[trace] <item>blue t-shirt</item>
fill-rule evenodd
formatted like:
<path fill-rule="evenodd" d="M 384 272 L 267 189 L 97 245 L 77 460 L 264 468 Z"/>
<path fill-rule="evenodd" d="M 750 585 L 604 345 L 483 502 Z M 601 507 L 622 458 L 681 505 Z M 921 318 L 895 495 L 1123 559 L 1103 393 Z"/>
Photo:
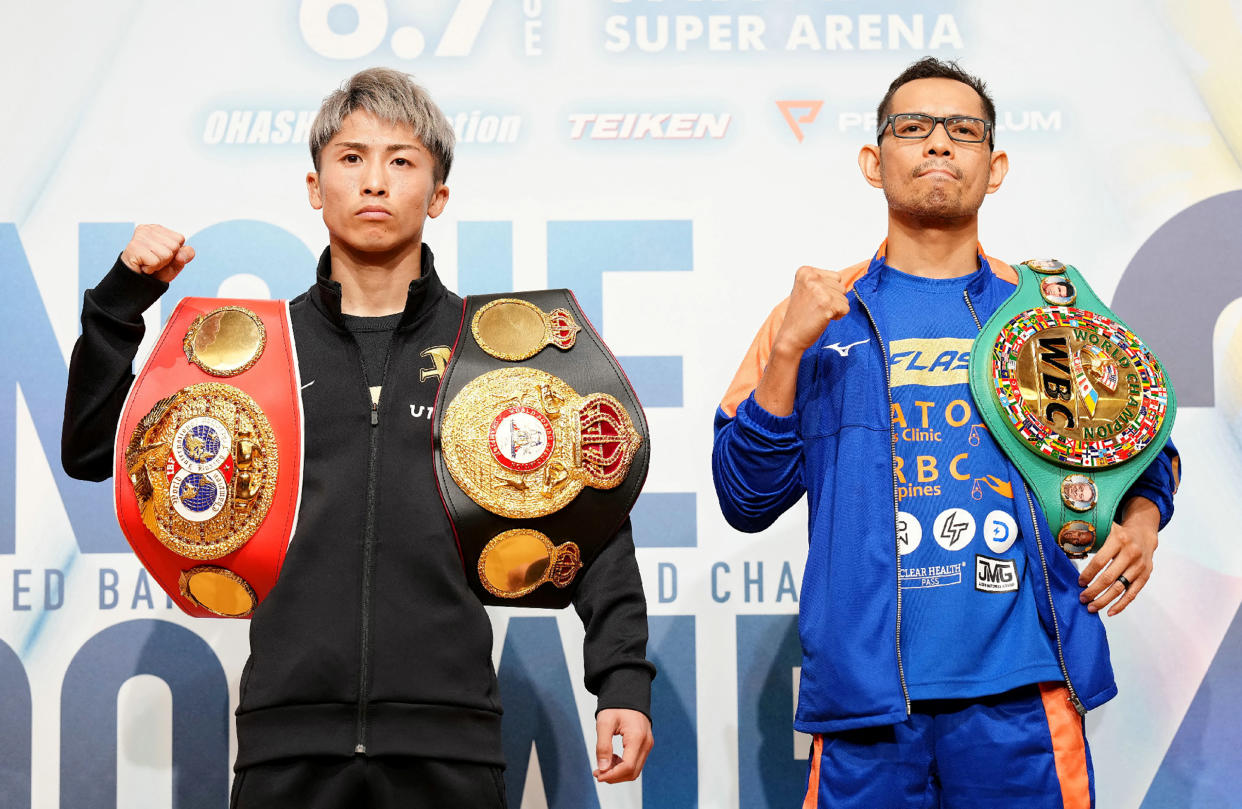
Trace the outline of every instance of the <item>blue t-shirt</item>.
<path fill-rule="evenodd" d="M 898 527 L 902 598 L 901 639 L 904 670 L 911 699 L 969 698 L 998 693 L 1029 683 L 1063 679 L 1047 633 L 1041 627 L 1031 587 L 1032 568 L 1020 540 L 1006 462 L 975 410 L 968 383 L 969 352 L 979 330 L 963 295 L 974 275 L 948 279 L 932 279 L 909 275 L 883 264 L 871 270 L 880 274 L 877 292 L 872 294 L 889 354 L 894 444 L 898 467 Z M 978 272 L 991 272 L 983 258 Z"/>

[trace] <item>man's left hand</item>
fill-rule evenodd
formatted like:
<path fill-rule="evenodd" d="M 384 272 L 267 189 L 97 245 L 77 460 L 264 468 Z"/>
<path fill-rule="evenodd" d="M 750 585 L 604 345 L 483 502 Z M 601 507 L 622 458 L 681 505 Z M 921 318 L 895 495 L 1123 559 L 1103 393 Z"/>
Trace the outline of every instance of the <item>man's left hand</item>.
<path fill-rule="evenodd" d="M 640 774 L 653 744 L 653 738 L 650 720 L 641 712 L 629 709 L 605 709 L 596 714 L 597 740 L 596 748 L 598 768 L 592 773 L 600 783 L 616 783 L 635 780 Z M 613 738 L 616 734 L 622 737 L 622 756 L 617 756 L 613 751 Z"/>
<path fill-rule="evenodd" d="M 1155 504 L 1143 497 L 1135 497 L 1127 504 L 1122 523 L 1113 525 L 1107 539 L 1091 561 L 1081 572 L 1078 583 L 1084 588 L 1079 600 L 1093 613 L 1111 605 L 1106 614 L 1110 617 L 1121 613 L 1136 597 L 1148 581 L 1153 568 L 1153 558 L 1158 542 L 1159 511 Z"/>

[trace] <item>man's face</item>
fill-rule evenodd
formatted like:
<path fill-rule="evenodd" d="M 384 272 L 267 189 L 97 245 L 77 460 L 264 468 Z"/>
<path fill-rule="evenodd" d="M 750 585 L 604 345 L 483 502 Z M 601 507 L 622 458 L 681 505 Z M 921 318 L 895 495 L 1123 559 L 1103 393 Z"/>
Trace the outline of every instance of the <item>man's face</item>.
<path fill-rule="evenodd" d="M 388 123 L 365 111 L 356 111 L 345 118 L 339 131 L 320 153 L 320 171 L 307 174 L 308 195 L 312 207 L 323 212 L 323 218 L 333 242 L 362 253 L 394 255 L 421 244 L 423 226 L 426 218 L 439 216 L 447 201 L 448 188 L 434 180 L 434 158 L 415 136 L 410 125 Z"/>
<path fill-rule="evenodd" d="M 1078 502 L 1090 502 L 1094 499 L 1092 486 L 1087 483 L 1074 483 L 1066 485 L 1065 490 L 1066 494 L 1071 501 Z"/>
<path fill-rule="evenodd" d="M 1055 298 L 1066 298 L 1071 297 L 1069 286 L 1067 283 L 1057 282 L 1045 282 L 1044 289 L 1047 296 Z"/>
<path fill-rule="evenodd" d="M 1004 152 L 993 152 L 987 143 L 963 143 L 952 140 L 942 124 L 938 124 L 926 139 L 902 139 L 894 136 L 891 127 L 885 131 L 878 145 L 866 145 L 859 157 L 860 165 L 869 182 L 883 189 L 891 210 L 921 218 L 952 219 L 975 215 L 985 195 L 999 188 L 1009 165 Z M 978 93 L 966 84 L 950 79 L 930 78 L 911 81 L 900 87 L 892 98 L 891 113 L 924 113 L 935 117 L 968 116 L 987 119 Z"/>

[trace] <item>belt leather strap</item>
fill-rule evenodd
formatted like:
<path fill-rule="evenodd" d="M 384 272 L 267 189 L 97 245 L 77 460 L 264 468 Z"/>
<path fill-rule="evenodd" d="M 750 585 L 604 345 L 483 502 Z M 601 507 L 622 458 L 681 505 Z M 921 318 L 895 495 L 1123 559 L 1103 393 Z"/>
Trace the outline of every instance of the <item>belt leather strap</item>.
<path fill-rule="evenodd" d="M 276 583 L 296 521 L 301 486 L 302 422 L 298 368 L 286 301 L 185 298 L 178 304 L 128 394 L 118 426 L 114 455 L 114 495 L 120 528 L 144 566 L 184 612 L 199 617 L 248 617 Z"/>
<path fill-rule="evenodd" d="M 1077 268 L 1052 259 L 1028 261 L 1017 267 L 1018 287 L 984 325 L 972 348 L 969 376 L 972 393 L 984 421 L 1003 452 L 1014 462 L 1039 502 L 1063 550 L 1075 559 L 1098 549 L 1106 539 L 1121 498 L 1168 440 L 1176 413 L 1176 400 L 1172 385 L 1154 352 L 1096 297 Z"/>
<path fill-rule="evenodd" d="M 458 339 L 439 385 L 434 418 L 435 468 L 441 496 L 454 527 L 468 583 L 484 604 L 557 609 L 570 603 L 582 567 L 588 567 L 623 523 L 643 486 L 649 461 L 649 435 L 643 411 L 621 367 L 586 318 L 570 290 L 560 289 L 466 297 Z"/>

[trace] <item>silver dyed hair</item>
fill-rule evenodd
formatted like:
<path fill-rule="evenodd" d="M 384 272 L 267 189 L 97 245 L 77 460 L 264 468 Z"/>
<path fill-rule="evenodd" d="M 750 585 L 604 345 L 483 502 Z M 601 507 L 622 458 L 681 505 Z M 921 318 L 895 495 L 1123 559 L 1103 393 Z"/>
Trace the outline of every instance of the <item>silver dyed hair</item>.
<path fill-rule="evenodd" d="M 339 131 L 345 118 L 356 110 L 364 110 L 389 123 L 410 125 L 416 137 L 435 159 L 434 177 L 437 183 L 446 182 L 452 162 L 456 136 L 447 119 L 426 91 L 403 72 L 378 67 L 364 70 L 350 77 L 343 85 L 325 98 L 311 128 L 309 142 L 312 159 L 316 172 L 320 167 L 320 156 L 323 149 Z"/>

